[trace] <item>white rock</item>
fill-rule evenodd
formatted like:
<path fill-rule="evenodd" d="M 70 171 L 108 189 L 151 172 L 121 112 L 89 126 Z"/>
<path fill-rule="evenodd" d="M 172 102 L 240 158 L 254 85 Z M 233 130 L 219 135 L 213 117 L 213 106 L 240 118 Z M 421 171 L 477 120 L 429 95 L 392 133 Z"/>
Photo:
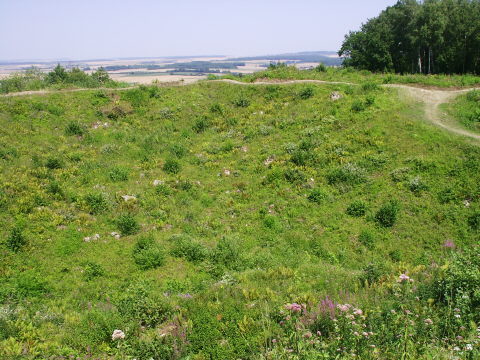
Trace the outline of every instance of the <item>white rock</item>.
<path fill-rule="evenodd" d="M 160 180 L 154 180 L 153 182 L 153 186 L 157 186 L 165 184 L 164 183 L 164 181 Z"/>
<path fill-rule="evenodd" d="M 123 198 L 125 202 L 132 201 L 138 199 L 134 196 L 130 195 L 123 195 L 122 198 Z"/>
<path fill-rule="evenodd" d="M 117 340 L 126 338 L 125 337 L 125 335 L 123 331 L 121 330 L 116 329 L 116 331 L 115 329 L 112 335 L 112 340 Z"/>

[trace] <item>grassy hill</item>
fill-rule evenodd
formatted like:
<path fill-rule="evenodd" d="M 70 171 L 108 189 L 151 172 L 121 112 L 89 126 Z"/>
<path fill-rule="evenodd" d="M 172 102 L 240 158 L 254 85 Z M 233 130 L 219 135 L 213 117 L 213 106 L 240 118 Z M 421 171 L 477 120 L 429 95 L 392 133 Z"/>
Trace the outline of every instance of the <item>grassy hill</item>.
<path fill-rule="evenodd" d="M 0 98 L 0 284 L 0 357 L 11 359 L 60 359 L 72 357 L 102 359 L 417 359 L 478 358 L 479 257 L 480 219 L 480 147 L 423 121 L 422 108 L 399 97 L 396 90 L 375 86 L 376 78 L 365 86 L 297 84 L 291 85 L 241 86 L 210 81 L 176 88 L 143 87 L 120 91 L 93 90 L 37 96 Z M 350 72 L 341 79 L 365 76 Z M 342 98 L 332 100 L 334 91 Z"/>

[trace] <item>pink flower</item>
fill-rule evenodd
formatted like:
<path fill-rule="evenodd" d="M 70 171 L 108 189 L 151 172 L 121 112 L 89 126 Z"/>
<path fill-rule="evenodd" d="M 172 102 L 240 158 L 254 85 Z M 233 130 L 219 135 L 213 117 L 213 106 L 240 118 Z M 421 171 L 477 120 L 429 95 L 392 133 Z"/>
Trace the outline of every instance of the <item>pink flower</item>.
<path fill-rule="evenodd" d="M 305 339 L 306 337 L 307 339 L 312 337 L 313 336 L 311 332 L 308 332 L 303 335 Z"/>
<path fill-rule="evenodd" d="M 443 247 L 453 249 L 456 247 L 455 242 L 454 244 L 453 240 L 445 240 L 444 245 L 443 243 Z"/>
<path fill-rule="evenodd" d="M 354 312 L 352 312 L 356 315 L 363 315 L 363 311 L 360 309 L 354 309 Z"/>
<path fill-rule="evenodd" d="M 351 305 L 349 304 L 338 304 L 337 307 L 341 312 L 347 312 L 351 307 Z"/>
<path fill-rule="evenodd" d="M 433 323 L 434 322 L 430 319 L 428 318 L 424 320 L 424 323 L 427 325 L 432 325 Z"/>
<path fill-rule="evenodd" d="M 293 304 L 289 304 L 285 305 L 285 308 L 293 312 L 301 312 L 302 310 L 302 306 L 296 303 L 291 303 Z"/>
<path fill-rule="evenodd" d="M 414 280 L 409 277 L 409 276 L 404 273 L 399 276 L 398 281 L 399 283 L 408 282 L 413 282 Z"/>

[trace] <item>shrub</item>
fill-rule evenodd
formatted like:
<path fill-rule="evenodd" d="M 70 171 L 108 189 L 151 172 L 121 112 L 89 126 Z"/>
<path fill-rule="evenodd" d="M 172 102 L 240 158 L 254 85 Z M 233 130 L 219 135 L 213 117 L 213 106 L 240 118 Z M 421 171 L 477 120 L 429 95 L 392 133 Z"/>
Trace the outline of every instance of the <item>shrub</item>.
<path fill-rule="evenodd" d="M 62 168 L 62 163 L 60 159 L 52 157 L 50 157 L 46 160 L 45 167 L 52 170 Z"/>
<path fill-rule="evenodd" d="M 93 262 L 87 262 L 86 264 L 85 262 L 84 270 L 83 274 L 86 281 L 89 281 L 97 277 L 103 276 L 105 271 L 104 270 L 102 266 Z"/>
<path fill-rule="evenodd" d="M 113 103 L 115 104 L 109 104 L 104 107 L 101 112 L 104 116 L 112 120 L 117 120 L 125 117 L 133 111 L 131 105 L 127 104 Z"/>
<path fill-rule="evenodd" d="M 369 249 L 373 249 L 374 247 L 374 243 L 375 241 L 373 233 L 368 230 L 363 230 L 359 235 L 358 239 L 360 243 Z"/>
<path fill-rule="evenodd" d="M 309 151 L 299 149 L 295 151 L 294 152 L 291 157 L 291 161 L 296 165 L 299 166 L 305 166 L 309 163 L 313 161 L 315 157 L 313 153 Z"/>
<path fill-rule="evenodd" d="M 361 88 L 363 92 L 367 92 L 374 91 L 379 89 L 379 87 L 376 83 L 370 82 L 366 82 L 361 85 Z"/>
<path fill-rule="evenodd" d="M 231 270 L 239 270 L 242 264 L 241 253 L 241 248 L 239 242 L 235 239 L 223 237 L 217 244 L 210 256 L 211 261 L 216 264 L 223 266 Z"/>
<path fill-rule="evenodd" d="M 307 199 L 312 202 L 319 204 L 323 202 L 328 199 L 328 195 L 324 190 L 320 189 L 313 189 L 308 196 Z"/>
<path fill-rule="evenodd" d="M 115 182 L 126 181 L 128 180 L 129 173 L 128 169 L 121 167 L 114 167 L 109 173 L 108 175 L 110 179 L 111 180 Z"/>
<path fill-rule="evenodd" d="M 311 87 L 307 87 L 303 89 L 298 93 L 298 97 L 303 100 L 305 100 L 311 98 L 314 94 L 314 89 Z"/>
<path fill-rule="evenodd" d="M 206 131 L 210 124 L 209 120 L 205 117 L 200 117 L 202 118 L 197 119 L 192 127 L 193 130 L 197 133 L 201 133 L 205 131 Z"/>
<path fill-rule="evenodd" d="M 335 169 L 328 174 L 327 175 L 327 180 L 329 184 L 345 183 L 351 185 L 358 184 L 366 181 L 364 169 L 361 168 L 354 164 L 350 163 Z"/>
<path fill-rule="evenodd" d="M 222 115 L 224 111 L 223 110 L 222 106 L 218 103 L 213 103 L 210 108 L 210 112 L 215 113 Z"/>
<path fill-rule="evenodd" d="M 153 238 L 145 237 L 147 238 L 140 238 L 135 245 L 133 252 L 134 261 L 140 269 L 144 270 L 153 269 L 164 265 L 165 261 L 165 254 L 163 250 L 159 244 L 155 242 Z"/>
<path fill-rule="evenodd" d="M 468 221 L 469 226 L 473 229 L 476 230 L 480 230 L 480 211 L 476 211 L 476 212 L 469 216 Z"/>
<path fill-rule="evenodd" d="M 250 101 L 246 98 L 244 97 L 240 97 L 233 101 L 233 104 L 238 107 L 243 107 L 245 108 L 249 106 L 250 105 Z"/>
<path fill-rule="evenodd" d="M 409 182 L 408 186 L 410 190 L 411 191 L 418 194 L 420 192 L 428 189 L 428 187 L 423 181 L 420 176 L 419 176 L 412 178 Z"/>
<path fill-rule="evenodd" d="M 23 233 L 20 227 L 14 227 L 11 231 L 9 236 L 7 238 L 6 243 L 6 247 L 10 250 L 14 252 L 18 252 L 20 250 L 27 244 L 27 240 L 23 234 Z"/>
<path fill-rule="evenodd" d="M 69 136 L 75 135 L 78 136 L 82 136 L 85 132 L 85 128 L 78 122 L 70 122 L 67 126 L 65 130 L 65 134 Z"/>
<path fill-rule="evenodd" d="M 100 193 L 90 193 L 92 194 L 87 194 L 84 198 L 84 200 L 88 209 L 89 213 L 94 214 L 98 214 L 108 209 L 108 203 L 106 198 L 104 194 Z"/>
<path fill-rule="evenodd" d="M 360 276 L 360 281 L 364 284 L 370 284 L 370 285 L 376 282 L 385 274 L 385 270 L 383 266 L 379 264 L 375 264 L 371 263 L 364 267 Z"/>
<path fill-rule="evenodd" d="M 202 261 L 206 259 L 208 255 L 208 251 L 203 245 L 196 241 L 188 237 L 184 236 L 176 236 L 171 239 L 173 243 L 173 247 L 171 251 L 171 255 L 175 257 L 179 257 L 184 258 L 191 262 L 197 263 Z"/>
<path fill-rule="evenodd" d="M 365 110 L 366 108 L 366 107 L 365 103 L 361 100 L 356 100 L 352 103 L 351 107 L 351 111 L 356 112 L 361 112 Z"/>
<path fill-rule="evenodd" d="M 306 175 L 301 171 L 297 169 L 289 169 L 284 172 L 284 178 L 289 182 L 295 184 L 302 183 L 306 181 Z"/>
<path fill-rule="evenodd" d="M 379 225 L 386 227 L 391 227 L 395 224 L 400 208 L 399 204 L 396 200 L 391 200 L 386 203 L 379 209 L 375 215 L 375 218 Z"/>
<path fill-rule="evenodd" d="M 356 217 L 360 217 L 364 216 L 367 210 L 367 206 L 366 203 L 360 200 L 356 200 L 349 205 L 346 210 L 346 213 L 351 216 Z"/>
<path fill-rule="evenodd" d="M 173 159 L 167 159 L 164 164 L 163 166 L 163 170 L 167 173 L 172 174 L 177 174 L 179 173 L 181 169 L 181 165 L 180 164 L 177 160 Z"/>
<path fill-rule="evenodd" d="M 118 307 L 120 313 L 128 319 L 138 322 L 143 326 L 149 327 L 153 327 L 167 320 L 169 316 L 172 312 L 172 308 L 163 295 L 157 294 L 154 293 L 150 284 L 146 282 L 139 282 L 139 283 L 131 285 L 125 292 L 119 302 Z"/>
<path fill-rule="evenodd" d="M 170 153 L 178 158 L 181 158 L 185 156 L 187 152 L 187 149 L 181 144 L 173 144 L 170 148 Z"/>
<path fill-rule="evenodd" d="M 321 63 L 320 63 L 315 67 L 315 71 L 318 72 L 326 72 L 327 70 L 327 68 L 325 64 Z"/>
<path fill-rule="evenodd" d="M 128 214 L 123 214 L 118 218 L 116 222 L 119 229 L 122 235 L 132 235 L 136 233 L 140 230 L 140 226 L 136 220 L 132 215 Z"/>

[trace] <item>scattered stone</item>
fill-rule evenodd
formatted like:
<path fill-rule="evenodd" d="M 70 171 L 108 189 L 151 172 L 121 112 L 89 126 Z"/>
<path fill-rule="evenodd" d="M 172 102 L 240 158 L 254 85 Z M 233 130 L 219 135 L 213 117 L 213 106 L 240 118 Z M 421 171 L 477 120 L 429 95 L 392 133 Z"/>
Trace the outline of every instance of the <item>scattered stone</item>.
<path fill-rule="evenodd" d="M 231 174 L 230 170 L 226 169 L 224 169 L 223 174 L 226 176 L 230 176 Z"/>
<path fill-rule="evenodd" d="M 271 165 L 270 164 L 274 162 L 275 158 L 274 156 L 270 156 L 264 161 L 264 165 L 267 166 Z"/>
<path fill-rule="evenodd" d="M 241 151 L 245 153 L 248 152 L 248 147 L 246 146 L 242 146 L 241 149 Z"/>
<path fill-rule="evenodd" d="M 469 200 L 464 200 L 463 204 L 464 204 L 465 207 L 470 207 L 471 204 Z"/>
<path fill-rule="evenodd" d="M 89 242 L 91 241 L 100 239 L 100 235 L 99 234 L 95 234 L 92 236 L 84 237 L 84 242 Z"/>
<path fill-rule="evenodd" d="M 115 329 L 112 335 L 112 339 L 113 341 L 123 339 L 125 338 L 125 333 L 121 330 Z"/>
<path fill-rule="evenodd" d="M 102 122 L 98 121 L 92 125 L 93 130 L 94 129 L 103 128 L 107 128 L 109 127 L 109 123 L 107 122 Z"/>
<path fill-rule="evenodd" d="M 342 97 L 342 96 L 338 91 L 337 93 L 336 91 L 331 93 L 330 98 L 332 101 L 336 101 L 341 99 Z"/>
<path fill-rule="evenodd" d="M 164 181 L 162 180 L 154 180 L 153 182 L 153 186 L 157 186 L 165 184 L 164 183 Z"/>
<path fill-rule="evenodd" d="M 136 196 L 128 195 L 123 195 L 122 198 L 123 198 L 125 202 L 134 201 L 137 199 Z"/>
<path fill-rule="evenodd" d="M 120 239 L 121 235 L 119 233 L 115 232 L 111 232 L 110 235 L 116 239 Z"/>

